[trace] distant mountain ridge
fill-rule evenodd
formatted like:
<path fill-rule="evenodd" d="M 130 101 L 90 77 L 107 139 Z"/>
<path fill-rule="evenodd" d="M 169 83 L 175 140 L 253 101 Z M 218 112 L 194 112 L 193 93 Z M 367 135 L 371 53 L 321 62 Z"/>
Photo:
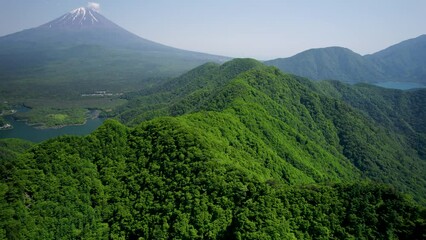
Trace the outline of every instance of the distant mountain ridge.
<path fill-rule="evenodd" d="M 407 40 L 378 52 L 371 55 L 366 55 L 365 58 L 375 63 L 379 67 L 381 71 L 387 74 L 388 78 L 393 81 L 396 81 L 400 79 L 409 79 L 414 82 L 426 83 L 426 35 L 422 35 L 416 38 Z"/>
<path fill-rule="evenodd" d="M 422 35 L 418 37 L 401 42 L 374 54 L 362 56 L 348 49 L 337 47 L 332 47 L 307 50 L 288 58 L 280 58 L 264 62 L 267 64 L 278 67 L 283 71 L 316 80 L 330 79 L 353 83 L 356 82 L 367 82 L 371 83 L 382 82 L 414 82 L 426 84 L 426 35 Z"/>

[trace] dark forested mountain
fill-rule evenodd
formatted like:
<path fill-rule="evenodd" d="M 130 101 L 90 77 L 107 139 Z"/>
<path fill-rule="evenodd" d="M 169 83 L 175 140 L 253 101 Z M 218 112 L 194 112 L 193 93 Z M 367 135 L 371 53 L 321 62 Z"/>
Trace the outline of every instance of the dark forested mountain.
<path fill-rule="evenodd" d="M 346 48 L 336 47 L 328 47 L 330 48 L 313 49 L 302 52 L 290 58 L 279 59 L 268 61 L 267 64 L 275 66 L 287 72 L 306 77 L 314 80 L 331 79 L 340 80 L 348 82 L 367 82 L 371 79 L 383 80 L 384 78 L 378 69 L 368 60 Z"/>
<path fill-rule="evenodd" d="M 418 146 L 424 139 L 425 91 L 389 91 L 365 85 L 352 86 L 336 82 L 314 82 L 280 72 L 277 68 L 265 66 L 252 59 L 237 59 L 221 65 L 210 63 L 201 66 L 154 89 L 126 95 L 129 104 L 114 112 L 123 123 L 108 119 L 98 130 L 86 137 L 61 137 L 33 146 L 27 143 L 5 140 L 0 141 L 0 152 L 7 148 L 6 154 L 0 154 L 0 205 L 2 209 L 0 237 L 12 239 L 43 239 L 66 238 L 117 239 L 199 238 L 212 239 L 424 239 L 426 226 L 426 189 L 424 148 Z"/>
<path fill-rule="evenodd" d="M 422 35 L 416 38 L 407 40 L 378 52 L 374 54 L 365 56 L 365 58 L 371 60 L 379 67 L 381 72 L 385 73 L 389 80 L 394 81 L 408 81 L 426 83 L 426 35 Z"/>
<path fill-rule="evenodd" d="M 78 8 L 50 22 L 37 27 L 1 37 L 0 42 L 0 69 L 1 95 L 5 96 L 16 97 L 20 95 L 41 97 L 50 94 L 76 95 L 86 92 L 90 92 L 97 89 L 118 92 L 143 87 L 146 82 L 153 78 L 159 79 L 165 77 L 176 76 L 196 66 L 209 61 L 220 62 L 227 58 L 200 53 L 182 50 L 166 46 L 144 39 L 129 32 L 110 21 L 95 10 L 88 8 Z"/>
<path fill-rule="evenodd" d="M 267 61 L 266 64 L 275 66 L 279 68 L 283 71 L 310 78 L 316 80 L 330 79 L 353 83 L 356 82 L 369 82 L 371 83 L 393 81 L 398 82 L 409 82 L 426 83 L 426 35 L 425 35 L 399 43 L 379 52 L 369 55 L 362 56 L 344 48 L 336 47 L 308 50 L 288 58 L 283 58 Z"/>

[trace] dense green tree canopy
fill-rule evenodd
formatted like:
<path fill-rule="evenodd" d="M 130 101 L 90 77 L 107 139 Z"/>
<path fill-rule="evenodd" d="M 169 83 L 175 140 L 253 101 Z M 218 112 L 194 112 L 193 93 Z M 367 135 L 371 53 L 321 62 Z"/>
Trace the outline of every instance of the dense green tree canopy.
<path fill-rule="evenodd" d="M 129 105 L 120 109 L 115 113 L 121 121 L 107 120 L 98 130 L 86 137 L 60 137 L 33 146 L 25 142 L 6 140 L 0 141 L 0 171 L 2 178 L 0 185 L 0 239 L 273 239 L 425 239 L 426 215 L 425 205 L 426 193 L 424 155 L 415 143 L 425 134 L 421 121 L 415 119 L 416 111 L 424 114 L 422 108 L 412 104 L 424 101 L 421 92 L 388 92 L 366 86 L 337 86 L 332 82 L 315 84 L 305 79 L 284 74 L 275 68 L 264 66 L 252 59 L 233 60 L 223 65 L 206 64 L 156 89 L 128 95 Z M 375 92 L 374 102 L 361 99 L 370 95 L 368 91 Z M 349 93 L 359 100 L 344 99 Z M 401 110 L 391 111 L 385 109 L 395 109 L 394 105 L 401 106 Z M 371 111 L 369 103 L 381 111 Z M 394 101 L 388 101 L 388 94 L 395 96 Z M 410 104 L 402 104 L 407 99 L 412 99 Z"/>

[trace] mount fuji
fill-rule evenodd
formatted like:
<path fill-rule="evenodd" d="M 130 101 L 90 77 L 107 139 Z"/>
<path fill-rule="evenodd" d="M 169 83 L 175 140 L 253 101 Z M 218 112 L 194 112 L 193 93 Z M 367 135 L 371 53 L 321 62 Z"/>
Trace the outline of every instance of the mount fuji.
<path fill-rule="evenodd" d="M 114 28 L 119 27 L 104 17 L 96 10 L 92 8 L 84 7 L 79 8 L 75 9 L 66 14 L 59 18 L 48 23 L 43 25 L 42 27 L 55 28 L 94 28 L 99 27 Z"/>
<path fill-rule="evenodd" d="M 154 84 L 162 79 L 176 76 L 206 62 L 224 62 L 230 58 L 183 50 L 163 45 L 140 37 L 126 30 L 109 20 L 94 8 L 82 7 L 73 10 L 49 22 L 37 27 L 8 35 L 0 38 L 0 100 L 6 101 L 10 95 L 14 98 L 23 96 L 36 98 L 53 94 L 78 96 L 82 93 L 100 89 L 110 91 L 120 92 L 133 91 Z"/>
<path fill-rule="evenodd" d="M 196 53 L 177 49 L 163 45 L 147 40 L 127 31 L 106 18 L 96 10 L 88 7 L 80 7 L 69 12 L 54 20 L 35 28 L 23 31 L 0 38 L 0 43 L 32 43 L 31 48 L 43 46 L 63 48 L 69 46 L 74 46 L 82 44 L 92 44 L 100 46 L 117 47 L 127 49 L 136 49 L 149 51 L 178 52 L 182 54 L 189 52 L 191 56 Z M 218 59 L 215 55 L 199 54 L 200 58 L 213 59 Z"/>

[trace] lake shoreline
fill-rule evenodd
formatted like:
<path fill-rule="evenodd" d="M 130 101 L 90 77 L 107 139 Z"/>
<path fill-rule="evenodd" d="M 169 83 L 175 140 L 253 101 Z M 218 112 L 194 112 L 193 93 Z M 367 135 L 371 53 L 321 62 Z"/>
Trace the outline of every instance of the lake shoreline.
<path fill-rule="evenodd" d="M 0 139 L 9 138 L 15 138 L 22 139 L 36 143 L 60 136 L 67 135 L 80 136 L 84 136 L 89 134 L 96 130 L 100 126 L 106 118 L 100 118 L 101 114 L 101 110 L 95 109 L 87 109 L 84 120 L 80 122 L 75 122 L 72 124 L 65 124 L 53 126 L 48 126 L 38 123 L 28 123 L 28 119 L 19 118 L 13 114 L 3 114 L 4 121 L 1 123 L 2 126 L 11 125 L 7 128 L 0 128 Z M 21 108 L 17 108 L 16 112 L 25 112 L 31 110 L 21 105 Z M 7 113 L 13 113 L 11 111 Z"/>
<path fill-rule="evenodd" d="M 66 135 L 79 136 L 85 136 L 91 133 L 101 126 L 105 118 L 87 118 L 84 124 L 75 124 L 52 128 L 44 128 L 36 127 L 28 125 L 25 121 L 19 121 L 15 119 L 8 119 L 11 125 L 13 125 L 13 129 L 4 129 L 0 130 L 0 139 L 9 138 L 17 138 L 27 140 L 33 142 L 41 142 L 53 138 L 60 136 Z"/>

